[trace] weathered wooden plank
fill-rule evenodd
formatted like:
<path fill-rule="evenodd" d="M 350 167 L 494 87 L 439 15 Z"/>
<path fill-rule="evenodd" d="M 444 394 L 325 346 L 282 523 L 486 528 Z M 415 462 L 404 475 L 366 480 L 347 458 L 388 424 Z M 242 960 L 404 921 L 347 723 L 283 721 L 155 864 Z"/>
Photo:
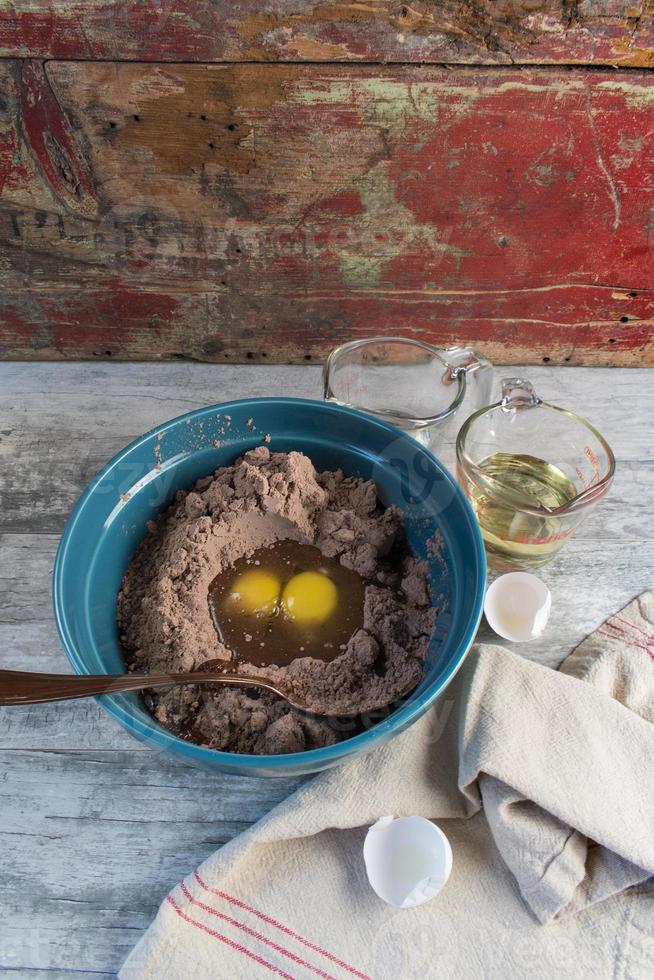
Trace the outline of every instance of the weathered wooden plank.
<path fill-rule="evenodd" d="M 207 286 L 171 288 L 163 277 L 160 285 L 129 283 L 98 273 L 95 277 L 76 266 L 81 285 L 63 288 L 64 276 L 48 271 L 44 280 L 13 285 L 8 274 L 0 304 L 0 358 L 24 360 L 108 359 L 127 360 L 194 360 L 214 362 L 306 363 L 322 361 L 335 344 L 378 334 L 412 336 L 442 347 L 471 344 L 497 363 L 621 366 L 648 366 L 653 363 L 654 291 L 648 284 L 632 290 L 633 278 L 625 286 L 550 286 L 507 289 L 403 290 L 401 286 L 362 288 L 346 287 L 339 297 L 308 287 L 284 294 L 283 276 L 254 262 L 252 268 L 230 268 L 231 285 L 207 292 Z M 544 314 L 526 315 L 531 304 L 545 309 Z M 39 269 L 41 259 L 29 257 L 28 264 Z M 357 260 L 364 275 L 365 259 Z M 256 267 L 262 274 L 255 282 Z"/>
<path fill-rule="evenodd" d="M 150 751 L 145 745 L 137 741 L 128 733 L 92 698 L 77 701 L 25 706 L 14 708 L 0 707 L 0 749 L 76 751 L 84 750 L 109 752 L 119 750 L 136 753 Z M 66 673 L 73 672 L 58 638 L 53 622 L 33 624 L 26 620 L 19 624 L 8 625 L 0 624 L 0 668 Z M 34 548 L 38 547 L 38 536 L 29 536 L 34 538 Z"/>
<path fill-rule="evenodd" d="M 61 109 L 47 77 L 42 61 L 26 60 L 21 66 L 20 89 L 21 118 L 26 138 L 33 152 L 36 161 L 56 195 L 68 209 L 85 217 L 97 216 L 97 204 L 90 172 L 83 155 L 79 152 L 68 119 Z"/>
<path fill-rule="evenodd" d="M 35 0 L 6 5 L 0 12 L 0 52 L 6 56 L 171 61 L 270 61 L 386 61 L 492 63 L 597 63 L 639 66 L 651 65 L 654 38 L 650 0 L 481 0 L 472 4 L 458 0 L 413 0 L 409 3 L 380 0 L 277 0 L 264 6 L 254 0 L 233 4 L 226 0 L 54 0 L 45 5 Z"/>
<path fill-rule="evenodd" d="M 0 533 L 0 627 L 28 622 L 35 624 L 50 623 L 52 618 L 51 607 L 51 576 L 58 535 L 8 534 Z M 5 483 L 0 469 L 0 488 Z M 10 460 L 3 460 L 5 466 Z M 32 669 L 49 669 L 35 667 Z"/>
<path fill-rule="evenodd" d="M 320 370 L 253 365 L 245 372 L 237 366 L 180 365 L 59 365 L 55 368 L 46 364 L 16 367 L 5 363 L 0 368 L 0 532 L 60 532 L 74 503 L 88 481 L 112 455 L 143 432 L 176 415 L 233 396 L 273 394 L 321 398 Z M 560 374 L 542 366 L 528 371 L 544 397 L 589 416 L 620 454 L 623 468 L 616 486 L 603 506 L 616 506 L 619 516 L 621 502 L 631 491 L 631 480 L 647 480 L 647 460 L 651 455 L 652 416 L 649 372 L 640 369 L 632 376 L 617 372 L 603 372 L 601 385 L 594 370 Z M 48 561 L 53 557 L 54 541 L 45 541 L 43 572 L 38 581 L 44 584 Z M 625 441 L 625 405 L 629 405 L 629 439 Z M 602 529 L 601 534 L 622 533 L 622 520 L 614 528 Z"/>
<path fill-rule="evenodd" d="M 193 358 L 203 360 L 299 360 L 320 358 L 336 342 L 381 331 L 417 335 L 441 345 L 466 340 L 502 361 L 619 364 L 651 363 L 654 316 L 651 158 L 654 141 L 654 87 L 647 73 L 409 67 L 145 65 L 52 62 L 37 84 L 49 110 L 35 114 L 17 65 L 0 65 L 6 95 L 0 149 L 4 186 L 0 200 L 0 352 L 4 358 Z M 43 149 L 59 132 L 72 142 L 66 155 L 75 162 L 66 179 L 53 176 Z"/>
<path fill-rule="evenodd" d="M 277 393 L 300 397 L 322 397 L 319 368 L 269 367 L 254 366 L 245 374 L 235 366 L 184 365 L 57 365 L 13 365 L 0 363 L 0 531 L 60 532 L 78 495 L 98 469 L 127 443 L 164 420 L 198 407 L 232 397 Z M 44 585 L 49 562 L 54 558 L 55 538 L 44 542 L 36 593 Z M 26 595 L 12 596 L 12 602 L 26 603 Z"/>
<path fill-rule="evenodd" d="M 150 921 L 164 895 L 194 866 L 288 795 L 301 780 L 264 780 L 216 775 L 171 762 L 164 756 L 149 752 L 79 752 L 75 753 L 6 751 L 1 754 L 4 807 L 0 856 L 2 928 L 0 968 L 47 969 L 105 970 L 115 972 Z"/>

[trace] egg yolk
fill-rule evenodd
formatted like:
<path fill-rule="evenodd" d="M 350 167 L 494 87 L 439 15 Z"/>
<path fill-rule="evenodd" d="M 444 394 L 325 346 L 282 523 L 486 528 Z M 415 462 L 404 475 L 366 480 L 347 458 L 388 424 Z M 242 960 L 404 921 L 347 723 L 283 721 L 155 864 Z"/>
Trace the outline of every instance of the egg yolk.
<path fill-rule="evenodd" d="M 337 605 L 338 593 L 336 587 L 329 577 L 321 573 L 312 571 L 305 571 L 296 575 L 288 582 L 283 591 L 281 601 L 283 610 L 289 618 L 297 622 L 311 624 L 322 624 L 331 616 Z"/>
<path fill-rule="evenodd" d="M 272 613 L 278 601 L 281 585 L 279 579 L 268 572 L 260 570 L 251 570 L 239 576 L 233 584 L 230 595 L 230 599 L 238 604 L 239 608 L 245 613 L 262 615 Z"/>

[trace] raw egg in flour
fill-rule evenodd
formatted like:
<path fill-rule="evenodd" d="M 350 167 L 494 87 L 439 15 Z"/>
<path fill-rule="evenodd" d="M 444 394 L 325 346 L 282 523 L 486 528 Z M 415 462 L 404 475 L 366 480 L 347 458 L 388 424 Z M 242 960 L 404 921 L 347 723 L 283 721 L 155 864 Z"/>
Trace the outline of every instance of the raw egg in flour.
<path fill-rule="evenodd" d="M 277 577 L 265 571 L 253 570 L 244 573 L 234 581 L 228 600 L 247 614 L 259 614 L 272 613 L 278 604 L 281 587 L 281 582 Z"/>
<path fill-rule="evenodd" d="M 333 615 L 338 603 L 338 591 L 332 580 L 324 572 L 308 571 L 303 571 L 293 577 L 284 588 L 281 599 L 283 612 L 291 619 L 300 623 L 322 624 Z"/>
<path fill-rule="evenodd" d="M 343 652 L 349 639 L 363 624 L 365 583 L 357 573 L 345 567 L 336 559 L 326 557 L 318 548 L 287 539 L 257 550 L 249 557 L 240 559 L 213 580 L 209 588 L 209 607 L 220 639 L 231 651 L 235 659 L 258 666 L 287 664 L 298 657 L 312 657 L 329 661 Z"/>

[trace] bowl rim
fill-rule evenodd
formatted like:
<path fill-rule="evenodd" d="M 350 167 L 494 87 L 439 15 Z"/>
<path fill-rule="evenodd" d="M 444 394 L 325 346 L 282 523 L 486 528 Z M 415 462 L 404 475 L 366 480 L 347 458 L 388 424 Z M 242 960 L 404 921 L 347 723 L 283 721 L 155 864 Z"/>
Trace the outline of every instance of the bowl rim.
<path fill-rule="evenodd" d="M 100 695 L 94 699 L 127 730 L 157 747 L 199 763 L 204 762 L 232 769 L 278 769 L 298 767 L 311 773 L 313 766 L 324 768 L 362 750 L 373 748 L 387 734 L 403 731 L 420 718 L 449 684 L 462 665 L 474 640 L 482 616 L 487 573 L 485 551 L 481 534 L 472 506 L 453 475 L 430 450 L 393 425 L 356 409 L 316 399 L 275 396 L 263 396 L 222 402 L 189 411 L 157 425 L 133 440 L 110 459 L 88 483 L 74 505 L 60 538 L 53 567 L 52 590 L 53 611 L 58 634 L 69 661 L 77 674 L 88 674 L 71 635 L 62 598 L 63 577 L 73 533 L 88 501 L 96 488 L 110 471 L 135 449 L 155 436 L 191 419 L 200 419 L 209 414 L 229 413 L 230 409 L 251 409 L 253 413 L 264 405 L 280 405 L 300 408 L 305 407 L 354 417 L 395 437 L 409 440 L 422 450 L 454 490 L 462 506 L 471 529 L 480 582 L 473 608 L 460 645 L 460 653 L 441 676 L 424 690 L 418 698 L 407 701 L 369 729 L 331 745 L 294 753 L 251 755 L 214 749 L 183 740 L 158 724 L 154 718 L 146 723 L 124 708 L 113 695 Z"/>

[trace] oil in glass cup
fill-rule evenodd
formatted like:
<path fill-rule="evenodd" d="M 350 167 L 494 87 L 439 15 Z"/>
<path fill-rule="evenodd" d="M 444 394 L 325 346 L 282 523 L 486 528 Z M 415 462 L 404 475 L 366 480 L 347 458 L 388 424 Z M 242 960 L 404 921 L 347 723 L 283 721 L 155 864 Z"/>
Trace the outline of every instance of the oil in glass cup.
<path fill-rule="evenodd" d="M 615 460 L 609 445 L 592 425 L 572 412 L 543 402 L 527 380 L 511 378 L 503 380 L 501 401 L 475 413 L 465 422 L 458 435 L 456 449 L 458 478 L 477 515 L 490 565 L 499 570 L 510 568 L 533 569 L 550 561 L 609 488 L 614 476 Z"/>

